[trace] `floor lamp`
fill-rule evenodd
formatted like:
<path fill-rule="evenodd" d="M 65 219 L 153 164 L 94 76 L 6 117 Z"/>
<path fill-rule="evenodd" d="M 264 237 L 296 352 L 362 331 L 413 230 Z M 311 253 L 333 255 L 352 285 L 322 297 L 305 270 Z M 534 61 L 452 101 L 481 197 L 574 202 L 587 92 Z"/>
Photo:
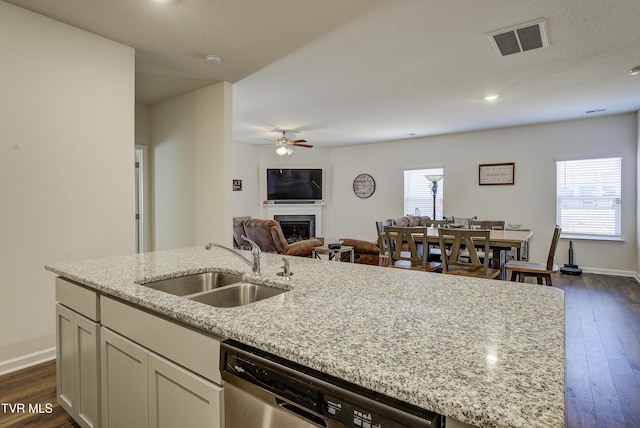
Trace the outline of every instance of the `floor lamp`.
<path fill-rule="evenodd" d="M 443 175 L 425 175 L 426 179 L 431 182 L 432 186 L 431 188 L 433 196 L 433 220 L 436 220 L 436 196 L 438 188 L 438 183 L 443 177 Z"/>

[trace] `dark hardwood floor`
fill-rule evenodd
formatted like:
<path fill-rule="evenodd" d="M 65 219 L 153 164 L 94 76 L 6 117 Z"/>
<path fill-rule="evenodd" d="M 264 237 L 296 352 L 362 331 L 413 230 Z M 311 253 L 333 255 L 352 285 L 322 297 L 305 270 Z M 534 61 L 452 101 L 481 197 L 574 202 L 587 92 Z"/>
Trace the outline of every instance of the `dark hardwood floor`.
<path fill-rule="evenodd" d="M 555 286 L 565 291 L 566 319 L 566 428 L 640 428 L 640 286 L 635 279 L 591 274 L 585 274 L 580 276 L 557 275 L 554 279 Z M 0 406 L 0 428 L 29 427 L 47 428 L 52 427 L 78 427 L 55 400 L 55 363 L 52 361 L 0 377 L 0 403 L 37 403 L 54 405 L 51 414 L 7 413 Z"/>
<path fill-rule="evenodd" d="M 0 378 L 0 403 L 15 405 L 13 410 L 5 406 L 0 406 L 0 428 L 49 428 L 51 427 L 80 428 L 59 405 L 56 400 L 56 375 L 55 360 L 47 362 L 5 375 Z M 40 407 L 29 412 L 29 404 Z M 25 407 L 24 412 L 16 406 L 22 403 Z"/>
<path fill-rule="evenodd" d="M 565 291 L 566 321 L 566 423 L 568 428 L 581 427 L 640 428 L 640 286 L 635 279 L 598 275 L 587 274 L 580 276 L 559 275 L 554 284 Z"/>

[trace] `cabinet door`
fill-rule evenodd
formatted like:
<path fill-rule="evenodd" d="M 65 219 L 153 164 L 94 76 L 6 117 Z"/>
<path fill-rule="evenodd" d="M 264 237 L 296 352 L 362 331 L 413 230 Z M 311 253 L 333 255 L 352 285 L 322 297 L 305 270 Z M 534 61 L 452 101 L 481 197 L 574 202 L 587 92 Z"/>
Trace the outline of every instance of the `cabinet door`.
<path fill-rule="evenodd" d="M 74 313 L 74 339 L 76 363 L 75 368 L 75 383 L 76 387 L 75 400 L 76 421 L 84 428 L 98 428 L 100 424 L 100 352 L 99 348 L 100 344 L 99 338 L 100 328 L 98 324 L 79 314 Z"/>
<path fill-rule="evenodd" d="M 210 382 L 155 354 L 149 353 L 148 365 L 149 377 L 149 426 L 154 428 L 185 427 L 204 427 L 217 428 L 224 427 L 223 402 L 223 388 Z"/>
<path fill-rule="evenodd" d="M 127 428 L 148 427 L 148 419 L 147 350 L 106 328 L 101 327 L 101 367 L 102 377 L 101 381 L 102 403 L 102 424 L 104 428 Z"/>
<path fill-rule="evenodd" d="M 56 304 L 56 366 L 57 388 L 57 399 L 60 404 L 70 415 L 74 416 L 75 410 L 75 395 L 76 391 L 75 382 L 75 356 L 74 333 L 74 312 L 60 304 Z"/>

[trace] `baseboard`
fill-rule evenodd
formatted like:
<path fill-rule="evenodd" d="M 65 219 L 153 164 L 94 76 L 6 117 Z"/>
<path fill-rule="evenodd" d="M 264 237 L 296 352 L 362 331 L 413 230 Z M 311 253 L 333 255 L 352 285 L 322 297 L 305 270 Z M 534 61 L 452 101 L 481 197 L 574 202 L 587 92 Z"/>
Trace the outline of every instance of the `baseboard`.
<path fill-rule="evenodd" d="M 609 269 L 593 268 L 585 267 L 580 269 L 585 273 L 589 273 L 607 275 L 615 276 L 632 277 L 639 281 L 640 281 L 640 275 L 638 272 L 618 270 Z"/>
<path fill-rule="evenodd" d="M 56 347 L 51 348 L 39 351 L 26 355 L 14 358 L 6 361 L 0 362 L 0 375 L 2 375 L 19 370 L 38 364 L 55 359 L 56 355 Z"/>

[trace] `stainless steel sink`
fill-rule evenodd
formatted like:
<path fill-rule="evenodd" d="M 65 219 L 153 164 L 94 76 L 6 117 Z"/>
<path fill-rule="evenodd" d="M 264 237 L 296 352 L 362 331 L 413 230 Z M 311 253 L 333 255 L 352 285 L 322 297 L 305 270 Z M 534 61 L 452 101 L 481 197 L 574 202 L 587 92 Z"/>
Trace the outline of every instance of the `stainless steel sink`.
<path fill-rule="evenodd" d="M 206 273 L 194 274 L 146 283 L 141 285 L 178 296 L 184 296 L 214 289 L 243 281 L 241 275 L 218 272 L 204 272 Z"/>
<path fill-rule="evenodd" d="M 275 296 L 284 293 L 288 290 L 257 284 L 243 282 L 227 286 L 193 296 L 187 298 L 202 303 L 217 307 L 232 307 L 241 306 Z"/>

